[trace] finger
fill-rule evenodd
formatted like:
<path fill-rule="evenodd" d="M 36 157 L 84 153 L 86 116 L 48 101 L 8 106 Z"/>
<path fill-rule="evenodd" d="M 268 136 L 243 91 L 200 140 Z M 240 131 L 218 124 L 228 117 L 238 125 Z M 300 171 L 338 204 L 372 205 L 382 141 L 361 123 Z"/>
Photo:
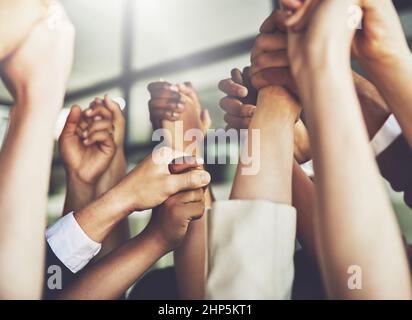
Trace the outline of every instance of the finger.
<path fill-rule="evenodd" d="M 193 85 L 189 82 L 186 82 L 186 83 L 182 85 L 178 85 L 179 91 L 181 94 L 182 95 L 180 101 L 183 102 L 187 101 L 188 99 L 192 100 L 187 102 L 199 102 L 199 100 L 195 90 L 194 89 Z"/>
<path fill-rule="evenodd" d="M 261 71 L 256 74 L 252 77 L 252 85 L 258 90 L 264 87 L 272 85 L 279 86 L 286 86 L 289 90 L 295 88 L 293 78 L 289 68 L 269 68 Z"/>
<path fill-rule="evenodd" d="M 99 131 L 91 134 L 84 140 L 83 141 L 84 145 L 89 146 L 96 143 L 108 143 L 112 144 L 113 140 L 113 137 L 109 132 L 105 131 Z"/>
<path fill-rule="evenodd" d="M 104 106 L 102 105 L 104 105 L 103 100 L 98 97 L 97 97 L 90 103 L 89 107 L 92 109 L 100 105 Z"/>
<path fill-rule="evenodd" d="M 149 84 L 148 89 L 150 93 L 152 98 L 161 98 L 178 100 L 180 98 L 179 89 L 177 86 L 169 84 L 170 83 L 158 82 L 160 83 L 155 83 Z"/>
<path fill-rule="evenodd" d="M 191 156 L 183 156 L 185 157 L 180 157 L 173 160 L 169 165 L 169 170 L 171 174 L 178 174 L 187 172 L 194 169 L 201 169 L 202 167 L 201 161 L 195 157 Z"/>
<path fill-rule="evenodd" d="M 102 120 L 98 121 L 95 121 L 89 125 L 89 127 L 83 132 L 87 132 L 87 135 L 89 135 L 97 131 L 106 131 L 112 134 L 114 130 L 112 121 L 106 120 Z"/>
<path fill-rule="evenodd" d="M 240 129 L 247 129 L 249 126 L 251 119 L 251 117 L 242 117 L 234 116 L 229 114 L 225 114 L 224 119 L 224 120 L 228 125 L 229 128 Z"/>
<path fill-rule="evenodd" d="M 280 51 L 268 52 L 264 52 L 256 56 L 252 60 L 252 66 L 250 72 L 252 76 L 264 69 L 271 68 L 289 67 L 289 62 L 288 55 L 286 50 L 278 50 Z"/>
<path fill-rule="evenodd" d="M 236 69 L 231 70 L 231 78 L 235 83 L 240 85 L 243 86 L 243 77 L 242 73 L 239 69 L 235 68 Z"/>
<path fill-rule="evenodd" d="M 125 124 L 125 120 L 124 115 L 121 109 L 120 105 L 110 98 L 110 96 L 106 94 L 103 101 L 104 105 L 112 112 L 113 117 L 113 121 L 115 125 L 116 126 Z"/>
<path fill-rule="evenodd" d="M 175 101 L 170 99 L 156 98 L 152 98 L 149 102 L 149 108 L 154 109 L 160 109 L 173 111 L 178 112 L 180 113 L 184 111 L 185 107 L 184 103 Z"/>
<path fill-rule="evenodd" d="M 287 50 L 287 35 L 279 33 L 273 33 L 271 34 L 261 34 L 256 37 L 255 43 L 251 53 L 251 61 L 253 61 L 255 57 L 263 52 L 282 50 Z"/>
<path fill-rule="evenodd" d="M 296 32 L 303 30 L 308 24 L 316 10 L 319 0 L 305 0 L 302 4 L 300 8 L 291 17 L 287 19 L 286 24 L 286 26 Z"/>
<path fill-rule="evenodd" d="M 294 11 L 302 7 L 303 1 L 299 0 L 281 0 L 281 4 L 283 7 L 285 9 Z"/>
<path fill-rule="evenodd" d="M 234 116 L 241 117 L 251 117 L 254 113 L 254 111 L 256 107 L 252 105 L 246 105 L 241 102 L 241 101 L 228 97 L 226 97 L 221 100 L 220 104 L 222 109 L 227 113 Z"/>
<path fill-rule="evenodd" d="M 108 119 L 112 120 L 113 116 L 110 110 L 104 106 L 103 105 L 99 105 L 91 109 L 87 109 L 84 114 L 88 118 L 100 117 L 104 119 Z"/>
<path fill-rule="evenodd" d="M 219 89 L 223 92 L 230 96 L 243 98 L 247 96 L 248 92 L 247 88 L 236 83 L 231 79 L 226 79 L 219 82 Z"/>
<path fill-rule="evenodd" d="M 82 116 L 78 124 L 78 127 L 82 130 L 88 129 L 87 128 L 92 121 L 87 121 L 84 115 L 82 113 Z"/>
<path fill-rule="evenodd" d="M 198 101 L 197 97 L 192 95 L 193 96 L 191 96 L 181 93 L 179 102 L 184 106 L 190 105 L 194 103 L 197 103 Z"/>
<path fill-rule="evenodd" d="M 186 218 L 192 221 L 198 220 L 202 218 L 205 212 L 205 204 L 204 195 L 202 200 L 194 202 L 187 204 L 188 205 L 190 209 L 183 212 L 188 212 L 189 215 Z"/>
<path fill-rule="evenodd" d="M 79 138 L 84 139 L 87 137 L 87 132 L 86 132 L 78 127 L 76 129 L 76 134 L 77 134 Z"/>
<path fill-rule="evenodd" d="M 249 104 L 255 106 L 256 106 L 258 93 L 256 89 L 254 88 L 252 84 L 251 77 L 250 67 L 245 67 L 243 71 L 243 78 L 244 84 L 248 89 L 248 96 L 241 101 L 245 104 Z"/>
<path fill-rule="evenodd" d="M 62 134 L 75 133 L 76 131 L 77 125 L 80 120 L 81 116 L 81 110 L 79 106 L 75 105 L 71 108 L 70 112 L 67 117 L 66 122 L 62 131 Z"/>
<path fill-rule="evenodd" d="M 193 190 L 180 193 L 181 196 L 179 197 L 180 202 L 183 203 L 188 204 L 186 203 L 198 202 L 202 201 L 204 198 L 204 191 L 201 187 L 201 189 Z"/>
<path fill-rule="evenodd" d="M 167 182 L 169 186 L 171 193 L 172 194 L 176 193 L 180 191 L 197 189 L 202 188 L 206 186 L 210 183 L 211 179 L 210 175 L 207 171 L 201 170 L 192 170 L 192 171 L 185 173 L 175 175 L 171 175 L 166 178 Z"/>
<path fill-rule="evenodd" d="M 204 128 L 210 128 L 212 124 L 212 120 L 209 111 L 206 109 L 202 109 L 200 117 L 203 124 Z"/>
<path fill-rule="evenodd" d="M 158 90 L 162 90 L 165 89 L 173 91 L 178 92 L 178 88 L 170 83 L 168 82 L 163 81 L 159 81 L 157 82 L 153 82 L 149 84 L 147 88 L 149 92 L 153 92 Z"/>
<path fill-rule="evenodd" d="M 150 115 L 152 120 L 153 119 L 155 121 L 161 121 L 165 120 L 172 121 L 176 121 L 181 119 L 182 113 L 175 112 L 167 110 L 156 109 L 152 109 Z"/>
<path fill-rule="evenodd" d="M 272 13 L 264 22 L 261 26 L 260 28 L 260 32 L 263 33 L 270 33 L 278 31 L 283 32 L 287 32 L 286 21 L 288 19 L 289 15 L 288 13 L 282 10 L 276 10 L 272 12 Z"/>

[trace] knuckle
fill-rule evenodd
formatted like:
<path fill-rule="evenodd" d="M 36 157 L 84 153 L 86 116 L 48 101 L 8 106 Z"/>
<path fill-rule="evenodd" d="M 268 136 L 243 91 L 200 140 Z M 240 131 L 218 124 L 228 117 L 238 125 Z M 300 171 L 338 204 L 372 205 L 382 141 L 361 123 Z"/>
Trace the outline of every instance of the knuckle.
<path fill-rule="evenodd" d="M 260 34 L 256 37 L 255 42 L 255 51 L 259 51 L 264 47 L 265 43 L 265 38 L 266 38 L 264 34 Z"/>

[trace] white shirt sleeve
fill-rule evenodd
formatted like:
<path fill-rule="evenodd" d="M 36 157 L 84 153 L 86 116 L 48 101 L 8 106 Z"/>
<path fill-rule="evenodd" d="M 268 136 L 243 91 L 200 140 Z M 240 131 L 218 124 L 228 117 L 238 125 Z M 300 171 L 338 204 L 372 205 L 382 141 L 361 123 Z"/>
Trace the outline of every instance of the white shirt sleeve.
<path fill-rule="evenodd" d="M 230 200 L 214 202 L 213 208 L 208 217 L 208 245 L 206 295 L 206 299 L 229 299 L 233 300 L 270 299 L 290 299 L 291 295 L 294 276 L 294 260 L 296 229 L 296 211 L 293 207 L 281 204 L 277 204 L 266 201 Z"/>
<path fill-rule="evenodd" d="M 383 126 L 374 137 L 371 142 L 372 147 L 374 151 L 377 156 L 380 154 L 392 144 L 396 138 L 398 138 L 402 133 L 401 127 L 394 116 L 395 115 L 391 115 L 388 119 Z"/>
<path fill-rule="evenodd" d="M 74 273 L 76 273 L 86 266 L 94 256 L 98 254 L 101 248 L 101 244 L 96 242 L 89 238 L 87 234 L 82 229 L 74 217 L 72 212 L 61 218 L 47 229 L 46 236 L 47 241 L 54 253 L 64 265 Z"/>

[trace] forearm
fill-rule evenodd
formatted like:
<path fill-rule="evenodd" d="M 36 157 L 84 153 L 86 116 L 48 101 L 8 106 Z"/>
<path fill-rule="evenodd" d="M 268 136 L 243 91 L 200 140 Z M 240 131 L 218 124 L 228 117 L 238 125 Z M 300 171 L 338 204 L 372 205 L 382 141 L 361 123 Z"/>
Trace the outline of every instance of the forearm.
<path fill-rule="evenodd" d="M 1 286 L 0 295 L 4 298 L 40 298 L 41 294 L 44 257 L 44 233 L 46 225 L 47 199 L 53 147 L 53 131 L 55 120 L 54 116 L 36 113 L 34 109 L 17 106 L 12 109 L 11 113 L 9 130 L 0 154 L 0 213 L 3 223 L 0 224 L 0 232 L 2 239 L 0 246 L 0 260 L 2 264 L 0 271 L 0 280 Z"/>
<path fill-rule="evenodd" d="M 200 300 L 204 298 L 205 275 L 206 225 L 206 214 L 201 219 L 191 222 L 183 242 L 179 248 L 174 251 L 174 261 L 175 265 L 179 298 L 185 300 L 189 299 L 194 300 Z"/>
<path fill-rule="evenodd" d="M 316 193 L 314 184 L 301 168 L 298 163 L 294 160 L 292 180 L 292 203 L 297 212 L 297 236 L 302 246 L 315 261 L 317 257 L 316 252 L 314 230 L 314 219 L 316 207 Z"/>
<path fill-rule="evenodd" d="M 140 235 L 126 243 L 126 244 L 100 260 L 100 261 L 83 272 L 78 280 L 72 285 L 61 293 L 58 298 L 63 299 L 83 300 L 88 299 L 98 300 L 117 299 L 135 282 L 161 257 L 166 253 L 157 240 L 146 232 L 142 232 Z"/>
<path fill-rule="evenodd" d="M 242 151 L 243 156 L 241 158 L 245 159 L 248 152 L 258 150 L 258 154 L 254 154 L 252 158 L 252 165 L 258 165 L 258 171 L 252 174 L 245 174 L 245 170 L 251 165 L 240 161 L 235 178 L 230 199 L 266 200 L 271 201 L 276 203 L 291 204 L 291 196 L 293 153 L 293 134 L 295 119 L 285 106 L 280 105 L 275 93 L 270 99 L 258 99 L 257 109 L 249 127 L 247 141 L 245 141 L 247 148 Z M 253 135 L 253 130 L 261 134 L 258 140 Z M 254 148 L 253 144 L 260 143 L 260 147 Z M 261 98 L 262 91 L 259 95 Z"/>
<path fill-rule="evenodd" d="M 391 114 L 387 105 L 380 94 L 375 86 L 370 82 L 361 76 L 353 72 L 353 75 L 357 94 L 361 107 L 364 121 L 369 135 L 369 139 L 373 139 L 385 123 Z"/>
<path fill-rule="evenodd" d="M 121 221 L 127 217 L 133 210 L 129 205 L 118 196 L 116 187 L 115 187 L 103 195 L 95 201 L 86 207 L 74 213 L 74 216 L 76 220 L 85 233 L 93 240 L 99 243 L 101 243 L 116 226 Z"/>
<path fill-rule="evenodd" d="M 366 130 L 362 122 L 359 104 L 357 100 L 349 67 L 333 68 L 326 67 L 322 71 L 316 70 L 316 78 L 310 81 L 304 99 L 308 109 L 307 115 L 314 158 L 319 209 L 315 224 L 320 240 L 319 251 L 327 287 L 331 296 L 337 298 L 410 298 L 410 279 L 399 229 L 379 175 L 368 141 Z M 363 271 L 363 290 L 349 290 L 347 283 L 348 268 L 354 265 L 359 266 Z M 330 111 L 330 101 L 334 101 L 334 110 Z M 349 155 L 342 159 L 343 154 Z M 335 274 L 346 275 L 339 277 Z"/>
<path fill-rule="evenodd" d="M 412 92 L 410 89 L 410 84 L 412 81 L 412 56 L 409 51 L 408 54 L 401 58 L 397 59 L 397 62 L 387 66 L 385 65 L 379 66 L 375 68 L 370 67 L 366 69 L 372 80 L 385 100 L 391 110 L 397 119 L 410 146 L 412 146 L 412 126 L 410 125 L 412 122 Z"/>
<path fill-rule="evenodd" d="M 82 209 L 95 200 L 95 190 L 93 185 L 87 184 L 80 181 L 73 175 L 66 171 L 66 183 L 67 187 L 66 195 L 63 212 L 64 215 L 73 211 L 77 211 Z"/>
<path fill-rule="evenodd" d="M 207 212 L 212 206 L 214 200 L 210 185 L 205 192 L 205 206 L 206 212 L 201 219 L 191 222 L 182 244 L 174 252 L 174 262 L 176 271 L 178 290 L 180 299 L 184 299 L 199 300 L 204 299 L 205 283 L 206 232 L 207 230 Z"/>
<path fill-rule="evenodd" d="M 96 192 L 95 196 L 98 197 L 114 187 L 126 176 L 126 169 L 127 165 L 124 153 L 123 148 L 118 148 L 110 166 L 99 181 L 96 187 Z M 116 225 L 116 226 L 109 234 L 104 241 L 102 245 L 102 249 L 99 253 L 95 259 L 100 259 L 104 256 L 109 253 L 113 250 L 119 247 L 127 241 L 130 237 L 130 231 L 128 218 L 126 217 Z"/>

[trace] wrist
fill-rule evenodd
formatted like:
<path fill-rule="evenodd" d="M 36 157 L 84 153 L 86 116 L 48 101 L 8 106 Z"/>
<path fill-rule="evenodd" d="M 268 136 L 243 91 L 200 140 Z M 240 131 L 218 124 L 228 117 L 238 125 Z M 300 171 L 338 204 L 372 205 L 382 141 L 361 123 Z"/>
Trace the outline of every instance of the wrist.
<path fill-rule="evenodd" d="M 95 183 L 87 181 L 85 181 L 75 172 L 70 170 L 66 170 L 66 182 L 68 189 L 83 190 L 91 191 L 95 192 Z"/>
<path fill-rule="evenodd" d="M 378 60 L 358 58 L 357 60 L 361 67 L 368 73 L 372 73 L 372 74 L 384 72 L 392 72 L 395 70 L 402 70 L 406 64 L 412 64 L 412 54 L 408 47 L 404 48 L 406 49 L 396 51 L 382 59 Z"/>
<path fill-rule="evenodd" d="M 145 228 L 143 232 L 141 233 L 143 238 L 152 243 L 153 251 L 158 253 L 159 257 L 160 257 L 172 251 L 173 249 L 171 246 L 162 235 L 158 230 L 154 229 L 150 223 L 149 224 L 146 228 Z"/>
<path fill-rule="evenodd" d="M 41 117 L 51 117 L 56 118 L 58 113 L 63 106 L 64 98 L 64 93 L 60 94 L 52 93 L 41 93 L 41 91 L 35 89 L 28 85 L 24 86 L 23 84 L 16 92 L 15 95 L 16 107 L 19 109 L 24 109 L 25 112 L 32 112 L 41 113 Z M 45 109 L 49 112 L 44 113 L 39 111 Z"/>
<path fill-rule="evenodd" d="M 289 123 L 294 124 L 298 118 L 300 113 L 300 107 L 285 88 L 277 86 L 270 86 L 264 88 L 259 91 L 257 106 L 254 117 L 258 119 L 261 119 L 266 122 L 278 122 Z"/>

